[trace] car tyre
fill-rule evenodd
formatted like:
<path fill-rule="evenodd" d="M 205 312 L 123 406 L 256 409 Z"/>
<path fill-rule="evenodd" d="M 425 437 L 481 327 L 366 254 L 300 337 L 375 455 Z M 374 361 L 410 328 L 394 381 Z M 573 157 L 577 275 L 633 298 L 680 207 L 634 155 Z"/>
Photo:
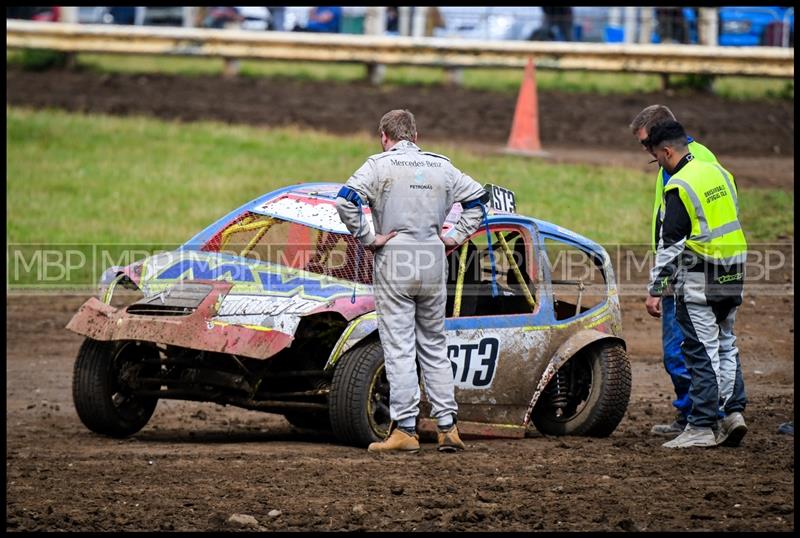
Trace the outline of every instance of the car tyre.
<path fill-rule="evenodd" d="M 570 367 L 579 369 L 575 374 L 584 381 L 574 395 L 570 392 L 570 399 L 561 417 L 557 416 L 551 398 L 555 381 L 555 376 L 551 380 L 533 411 L 532 420 L 538 431 L 546 435 L 562 436 L 567 435 L 599 437 L 607 437 L 613 432 L 621 421 L 627 409 L 630 397 L 631 385 L 631 366 L 626 352 L 622 344 L 605 342 L 582 350 L 570 359 L 573 363 Z"/>
<path fill-rule="evenodd" d="M 86 338 L 81 346 L 74 366 L 73 379 L 73 401 L 79 417 L 83 424 L 93 432 L 117 438 L 127 437 L 141 430 L 148 422 L 155 410 L 159 398 L 136 396 L 127 379 L 136 378 L 143 368 L 153 369 L 153 366 L 144 366 L 142 360 L 146 354 L 158 356 L 157 351 L 149 346 L 136 346 L 134 342 L 105 342 Z"/>
<path fill-rule="evenodd" d="M 334 373 L 329 398 L 331 427 L 335 435 L 343 442 L 354 446 L 365 447 L 371 443 L 382 439 L 388 434 L 389 422 L 389 386 L 385 372 L 383 352 L 380 342 L 376 340 L 371 340 L 345 353 L 339 360 Z"/>

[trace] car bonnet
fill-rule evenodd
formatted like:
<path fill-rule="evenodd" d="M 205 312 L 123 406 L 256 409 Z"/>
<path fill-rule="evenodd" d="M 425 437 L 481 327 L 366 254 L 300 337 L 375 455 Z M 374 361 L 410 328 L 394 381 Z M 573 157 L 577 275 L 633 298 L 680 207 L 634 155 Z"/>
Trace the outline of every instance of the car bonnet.
<path fill-rule="evenodd" d="M 230 290 L 217 303 L 214 316 L 207 321 L 216 324 L 232 324 L 255 328 L 267 328 L 293 335 L 303 316 L 335 311 L 348 321 L 360 315 L 374 310 L 373 287 L 268 262 L 211 252 L 176 250 L 147 258 L 143 261 L 139 286 L 147 298 L 194 281 L 224 280 L 233 284 Z M 351 301 L 355 287 L 355 303 Z"/>

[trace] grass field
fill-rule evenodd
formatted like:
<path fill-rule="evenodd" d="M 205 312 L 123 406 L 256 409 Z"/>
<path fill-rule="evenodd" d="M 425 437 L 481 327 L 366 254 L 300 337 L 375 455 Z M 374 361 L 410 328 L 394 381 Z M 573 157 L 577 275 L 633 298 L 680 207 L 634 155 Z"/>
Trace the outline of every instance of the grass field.
<path fill-rule="evenodd" d="M 7 242 L 12 243 L 137 243 L 144 249 L 170 243 L 182 243 L 209 224 L 241 204 L 284 185 L 315 181 L 345 182 L 370 154 L 380 151 L 373 138 L 365 135 L 344 137 L 290 129 L 270 130 L 213 123 L 168 123 L 152 119 L 80 115 L 57 111 L 33 111 L 7 107 Z M 652 176 L 623 168 L 559 165 L 513 156 L 475 156 L 456 147 L 429 145 L 426 149 L 447 154 L 459 168 L 481 182 L 497 183 L 516 191 L 520 213 L 557 223 L 604 244 L 645 242 L 649 231 Z M 743 225 L 751 242 L 772 240 L 793 234 L 793 192 L 754 189 L 740 192 Z"/>
<path fill-rule="evenodd" d="M 77 65 L 83 68 L 105 73 L 162 73 L 180 75 L 217 75 L 223 73 L 223 59 L 213 58 L 88 54 L 78 54 Z M 559 91 L 632 94 L 660 91 L 662 78 L 656 74 L 601 73 L 539 69 L 537 73 L 537 86 L 544 91 Z M 242 76 L 259 77 L 275 77 L 346 82 L 366 80 L 366 67 L 362 64 L 346 63 L 291 62 L 245 60 L 240 62 Z M 714 93 L 732 99 L 794 99 L 794 81 L 790 80 L 732 76 L 717 78 L 714 83 Z M 523 69 L 497 68 L 474 68 L 463 70 L 463 86 L 472 89 L 516 93 L 523 77 Z M 391 85 L 437 85 L 446 83 L 447 77 L 444 69 L 431 67 L 387 66 L 385 83 Z M 7 62 L 11 64 L 23 64 L 25 54 L 36 56 L 36 52 L 7 51 Z M 690 86 L 694 78 L 683 76 L 674 76 L 669 79 L 676 88 Z"/>

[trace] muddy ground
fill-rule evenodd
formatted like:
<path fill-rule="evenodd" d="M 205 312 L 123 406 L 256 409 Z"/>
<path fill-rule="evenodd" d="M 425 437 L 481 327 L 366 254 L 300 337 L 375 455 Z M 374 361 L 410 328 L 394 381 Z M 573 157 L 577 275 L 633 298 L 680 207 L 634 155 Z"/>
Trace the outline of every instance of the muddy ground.
<path fill-rule="evenodd" d="M 347 530 L 408 531 L 414 530 L 515 531 L 545 530 L 670 531 L 693 530 L 790 531 L 794 529 L 794 438 L 776 433 L 779 423 L 794 419 L 794 297 L 791 282 L 787 292 L 749 291 L 736 322 L 749 405 L 745 413 L 750 429 L 741 447 L 668 451 L 648 432 L 652 424 L 671 420 L 671 386 L 660 362 L 660 322 L 646 315 L 642 297 L 622 294 L 624 332 L 632 364 L 633 384 L 629 410 L 615 432 L 606 439 L 533 437 L 521 440 L 469 439 L 465 454 L 442 455 L 428 442 L 417 456 L 373 456 L 364 450 L 339 445 L 328 435 L 294 428 L 280 416 L 209 404 L 161 401 L 147 427 L 126 441 L 92 435 L 79 421 L 71 397 L 72 365 L 82 339 L 62 328 L 86 297 L 77 295 L 7 295 L 6 529 L 13 531 L 53 530 L 92 531 L 224 530 L 237 528 L 225 522 L 235 513 L 255 517 L 253 529 L 304 531 Z M 184 80 L 166 76 L 102 76 L 76 72 L 34 73 L 7 70 L 7 104 L 120 114 L 147 114 L 179 120 L 211 119 L 271 126 L 292 124 L 343 133 L 373 130 L 378 117 L 387 109 L 406 105 L 416 113 L 423 137 L 462 143 L 484 152 L 505 144 L 516 97 L 458 89 L 407 88 L 382 90 L 371 86 L 206 77 Z M 695 135 L 723 157 L 744 166 L 736 172 L 740 186 L 777 186 L 793 190 L 793 103 L 732 103 L 711 97 L 657 94 L 632 97 L 540 93 L 542 139 L 555 160 L 642 167 L 642 153 L 624 126 L 641 107 L 654 102 L 668 103 Z M 791 269 L 777 280 L 790 281 Z"/>
<path fill-rule="evenodd" d="M 330 435 L 295 429 L 280 416 L 202 403 L 161 401 L 148 425 L 131 439 L 115 440 L 90 433 L 79 421 L 71 400 L 72 365 L 82 338 L 62 329 L 85 297 L 10 295 L 7 303 L 7 530 L 221 530 L 233 528 L 225 522 L 233 513 L 252 515 L 262 530 L 645 530 L 649 531 L 712 530 L 791 531 L 794 527 L 794 438 L 776 433 L 779 424 L 794 418 L 793 296 L 749 296 L 736 321 L 749 405 L 745 416 L 751 429 L 740 447 L 670 451 L 659 446 L 665 439 L 649 435 L 651 424 L 671 420 L 669 382 L 659 359 L 659 323 L 645 314 L 641 297 L 623 297 L 624 329 L 633 369 L 632 395 L 627 414 L 613 435 L 605 439 L 533 437 L 521 440 L 470 439 L 465 454 L 439 454 L 429 442 L 417 456 L 374 456 L 361 449 L 337 445 Z"/>

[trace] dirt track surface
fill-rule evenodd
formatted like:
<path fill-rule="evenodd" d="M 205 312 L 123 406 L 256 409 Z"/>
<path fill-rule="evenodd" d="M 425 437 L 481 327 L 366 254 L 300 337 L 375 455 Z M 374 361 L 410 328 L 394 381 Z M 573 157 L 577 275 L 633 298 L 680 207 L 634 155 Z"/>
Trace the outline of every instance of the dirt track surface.
<path fill-rule="evenodd" d="M 291 125 L 343 134 L 359 132 L 375 133 L 379 117 L 390 108 L 408 108 L 416 114 L 421 145 L 430 139 L 464 144 L 477 152 L 494 152 L 505 146 L 514 114 L 516 95 L 460 88 L 424 87 L 376 87 L 367 83 L 353 84 L 262 78 L 225 79 L 217 76 L 193 76 L 105 74 L 64 70 L 29 73 L 12 67 L 7 70 L 7 104 L 37 108 L 50 107 L 73 111 L 125 115 L 145 115 L 181 121 L 210 120 L 273 127 Z M 733 102 L 710 95 L 660 92 L 630 96 L 548 92 L 538 93 L 540 134 L 543 146 L 554 161 L 618 165 L 652 171 L 647 157 L 626 128 L 630 121 L 645 106 L 655 103 L 667 104 L 694 137 L 713 150 L 735 177 L 740 187 L 779 187 L 794 190 L 794 101 Z"/>
<path fill-rule="evenodd" d="M 62 329 L 86 297 L 12 295 L 8 296 L 6 490 L 7 530 L 133 531 L 233 529 L 226 521 L 233 513 L 253 516 L 261 530 L 417 530 L 551 530 L 668 531 L 691 530 L 791 531 L 794 527 L 794 438 L 775 433 L 778 424 L 794 418 L 793 296 L 748 299 L 736 319 L 749 407 L 745 413 L 750 430 L 740 447 L 670 451 L 647 432 L 653 423 L 670 420 L 670 384 L 660 362 L 660 324 L 646 315 L 641 298 L 623 297 L 624 330 L 633 368 L 633 390 L 628 412 L 615 432 L 606 439 L 534 437 L 521 440 L 468 439 L 466 453 L 438 454 L 433 443 L 424 443 L 421 454 L 413 456 L 375 456 L 361 449 L 337 445 L 330 436 L 292 428 L 281 416 L 200 403 L 161 401 L 148 425 L 131 439 L 117 440 L 92 434 L 80 423 L 71 400 L 72 365 L 82 338 Z"/>
<path fill-rule="evenodd" d="M 161 401 L 147 427 L 126 441 L 93 435 L 79 421 L 71 398 L 72 366 L 82 339 L 63 328 L 85 296 L 7 296 L 6 530 L 53 530 L 90 531 L 227 530 L 231 514 L 253 515 L 259 530 L 303 530 L 632 531 L 730 530 L 785 531 L 794 530 L 794 438 L 775 433 L 779 423 L 794 419 L 794 296 L 782 296 L 747 297 L 736 324 L 749 403 L 746 416 L 750 429 L 741 447 L 668 451 L 648 432 L 653 423 L 671 421 L 671 386 L 660 360 L 660 323 L 645 314 L 642 298 L 623 296 L 623 323 L 634 375 L 629 410 L 616 431 L 607 439 L 533 437 L 521 440 L 469 440 L 464 454 L 442 455 L 428 442 L 419 456 L 373 456 L 364 450 L 339 445 L 327 435 L 293 428 L 280 416 L 209 404 Z M 493 152 L 505 144 L 517 97 L 455 88 L 376 88 L 371 86 L 254 79 L 226 80 L 214 77 L 100 75 L 68 71 L 35 73 L 7 70 L 7 105 L 126 115 L 146 115 L 185 121 L 204 119 L 269 126 L 294 125 L 339 133 L 374 132 L 376 120 L 389 108 L 407 107 L 416 113 L 423 140 L 455 141 L 479 152 Z M 541 136 L 554 161 L 620 165 L 648 169 L 644 155 L 625 127 L 640 108 L 656 102 L 668 104 L 695 137 L 713 149 L 734 174 L 740 187 L 778 187 L 793 190 L 793 103 L 731 103 L 714 97 L 656 94 L 620 97 L 539 92 Z"/>

